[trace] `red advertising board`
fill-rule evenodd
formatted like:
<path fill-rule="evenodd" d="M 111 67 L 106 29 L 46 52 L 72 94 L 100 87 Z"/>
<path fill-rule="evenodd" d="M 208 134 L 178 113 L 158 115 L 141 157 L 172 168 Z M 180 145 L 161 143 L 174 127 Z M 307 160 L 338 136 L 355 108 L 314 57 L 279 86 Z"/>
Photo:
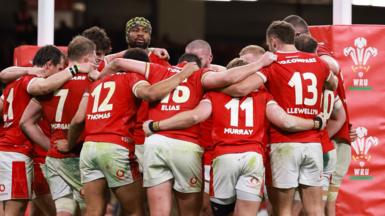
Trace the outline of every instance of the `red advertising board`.
<path fill-rule="evenodd" d="M 338 25 L 336 26 L 311 26 L 311 35 L 320 42 L 324 42 L 331 51 L 340 64 L 343 73 L 349 114 L 351 122 L 356 129 L 358 136 L 357 140 L 352 143 L 352 159 L 348 172 L 343 181 L 337 201 L 337 215 L 385 215 L 385 150 L 383 140 L 385 140 L 385 69 L 384 65 L 385 53 L 385 43 L 382 37 L 385 33 L 385 26 L 377 25 Z"/>
<path fill-rule="evenodd" d="M 39 49 L 40 48 L 39 46 L 31 45 L 23 45 L 16 47 L 14 50 L 14 65 L 17 66 L 22 66 L 24 67 L 28 66 L 32 66 L 32 61 L 36 53 Z M 57 46 L 62 52 L 66 54 L 67 52 L 67 47 L 61 46 Z"/>

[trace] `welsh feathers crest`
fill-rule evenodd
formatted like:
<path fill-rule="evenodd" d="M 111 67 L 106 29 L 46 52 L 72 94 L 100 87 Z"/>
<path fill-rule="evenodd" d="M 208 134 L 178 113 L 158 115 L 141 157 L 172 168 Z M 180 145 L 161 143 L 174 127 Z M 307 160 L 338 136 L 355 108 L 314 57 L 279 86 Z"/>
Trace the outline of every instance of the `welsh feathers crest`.
<path fill-rule="evenodd" d="M 364 37 L 359 37 L 355 39 L 354 44 L 356 48 L 350 47 L 346 47 L 344 50 L 344 55 L 346 56 L 350 56 L 354 63 L 354 66 L 351 67 L 354 72 L 358 72 L 360 77 L 362 77 L 363 73 L 369 71 L 370 67 L 367 63 L 370 57 L 375 56 L 377 56 L 378 52 L 376 48 L 371 47 L 367 47 L 367 41 Z"/>
<path fill-rule="evenodd" d="M 359 160 L 363 163 L 365 163 L 365 161 L 369 161 L 371 158 L 371 154 L 370 156 L 369 151 L 373 146 L 377 146 L 379 142 L 378 138 L 371 136 L 367 136 L 368 134 L 368 130 L 364 127 L 358 127 L 357 129 L 356 127 L 357 139 L 353 142 L 351 143 L 354 151 L 355 155 L 352 156 L 355 161 Z"/>

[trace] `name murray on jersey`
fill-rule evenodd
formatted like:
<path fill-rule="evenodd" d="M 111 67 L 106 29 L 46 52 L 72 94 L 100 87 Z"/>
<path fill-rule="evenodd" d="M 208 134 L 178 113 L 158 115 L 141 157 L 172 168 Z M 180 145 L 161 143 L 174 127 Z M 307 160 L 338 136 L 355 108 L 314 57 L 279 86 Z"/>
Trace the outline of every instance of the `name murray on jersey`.
<path fill-rule="evenodd" d="M 253 134 L 253 130 L 251 129 L 247 129 L 231 128 L 224 128 L 224 134 L 239 135 L 251 135 Z"/>

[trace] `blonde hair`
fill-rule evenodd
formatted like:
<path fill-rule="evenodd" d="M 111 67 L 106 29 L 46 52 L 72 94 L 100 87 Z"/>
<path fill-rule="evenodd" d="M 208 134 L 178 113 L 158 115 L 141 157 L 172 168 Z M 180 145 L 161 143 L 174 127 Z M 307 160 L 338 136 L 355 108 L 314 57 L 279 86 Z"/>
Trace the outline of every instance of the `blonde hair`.
<path fill-rule="evenodd" d="M 250 53 L 256 55 L 260 55 L 265 53 L 265 49 L 257 45 L 249 45 L 243 48 L 242 49 L 239 53 L 239 57 L 240 56 Z"/>

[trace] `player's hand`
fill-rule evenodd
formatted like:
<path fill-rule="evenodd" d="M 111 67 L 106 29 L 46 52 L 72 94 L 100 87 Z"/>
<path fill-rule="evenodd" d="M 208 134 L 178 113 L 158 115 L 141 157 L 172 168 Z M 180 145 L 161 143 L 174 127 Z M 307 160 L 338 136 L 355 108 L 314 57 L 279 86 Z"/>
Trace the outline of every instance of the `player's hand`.
<path fill-rule="evenodd" d="M 96 70 L 91 71 L 89 74 L 88 72 L 88 77 L 91 81 L 95 81 L 99 79 L 100 77 L 100 72 Z"/>
<path fill-rule="evenodd" d="M 29 69 L 27 73 L 29 75 L 33 75 L 39 77 L 46 77 L 46 74 L 44 68 L 32 67 L 34 68 Z"/>
<path fill-rule="evenodd" d="M 357 133 L 355 128 L 351 127 L 350 126 L 349 131 L 350 141 L 353 142 L 355 141 L 357 137 Z"/>
<path fill-rule="evenodd" d="M 96 69 L 97 67 L 97 65 L 93 63 L 87 62 L 89 63 L 85 63 L 79 64 L 77 66 L 79 74 L 80 73 L 89 73 Z"/>
<path fill-rule="evenodd" d="M 277 56 L 274 54 L 270 52 L 266 52 L 261 56 L 260 61 L 261 62 L 263 67 L 270 65 L 272 63 L 277 60 Z"/>
<path fill-rule="evenodd" d="M 59 139 L 61 140 L 57 140 L 54 142 L 54 146 L 56 146 L 57 150 L 62 153 L 66 153 L 70 151 L 69 144 L 68 146 L 68 141 L 65 139 Z"/>
<path fill-rule="evenodd" d="M 322 112 L 318 114 L 317 117 L 320 117 L 322 124 L 320 129 L 318 130 L 323 130 L 326 126 L 327 120 L 328 120 L 324 114 L 324 112 L 323 114 Z"/>
<path fill-rule="evenodd" d="M 148 120 L 144 122 L 142 126 L 144 132 L 146 136 L 149 136 L 153 134 L 154 133 L 150 130 L 149 125 L 152 121 L 153 122 L 152 120 Z"/>
<path fill-rule="evenodd" d="M 170 57 L 168 51 L 166 49 L 160 48 L 154 48 L 153 53 L 158 57 L 161 59 L 169 60 Z"/>
<path fill-rule="evenodd" d="M 187 78 L 188 77 L 194 73 L 196 71 L 200 69 L 196 62 L 187 62 L 189 63 L 185 64 L 181 72 L 186 74 Z"/>

